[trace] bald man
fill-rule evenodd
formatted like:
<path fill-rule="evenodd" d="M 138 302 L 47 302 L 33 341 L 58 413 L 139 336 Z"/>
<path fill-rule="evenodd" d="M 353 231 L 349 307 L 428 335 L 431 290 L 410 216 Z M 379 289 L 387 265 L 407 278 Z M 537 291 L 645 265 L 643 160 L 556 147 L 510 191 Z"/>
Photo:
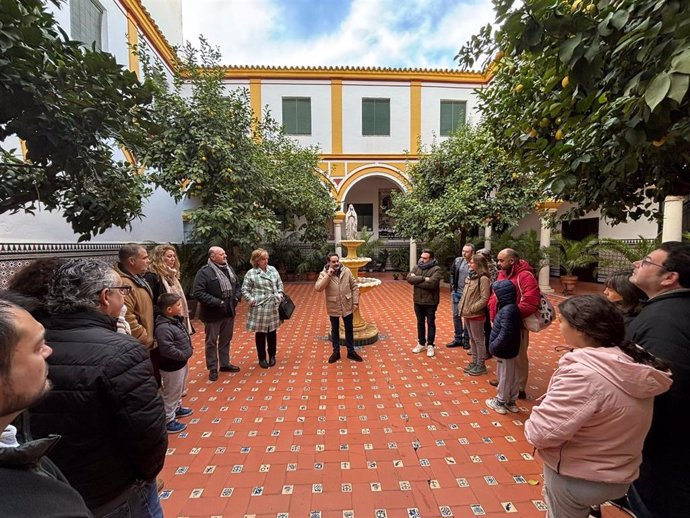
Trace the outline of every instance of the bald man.
<path fill-rule="evenodd" d="M 240 372 L 240 367 L 230 364 L 230 342 L 233 337 L 235 309 L 241 297 L 241 289 L 236 274 L 227 262 L 227 255 L 223 248 L 214 246 L 209 249 L 207 264 L 200 268 L 196 275 L 193 294 L 200 304 L 200 318 L 205 326 L 205 357 L 210 381 L 217 381 L 219 372 Z"/>

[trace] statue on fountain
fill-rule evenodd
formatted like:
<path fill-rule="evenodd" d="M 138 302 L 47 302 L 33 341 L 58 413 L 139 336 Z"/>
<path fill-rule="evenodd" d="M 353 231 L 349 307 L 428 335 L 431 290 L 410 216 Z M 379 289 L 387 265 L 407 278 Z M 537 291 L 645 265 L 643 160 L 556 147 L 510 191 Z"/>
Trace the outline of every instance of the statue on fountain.
<path fill-rule="evenodd" d="M 352 204 L 350 204 L 347 212 L 345 218 L 346 228 L 345 234 L 347 240 L 357 240 L 357 215 L 355 210 Z"/>
<path fill-rule="evenodd" d="M 363 239 L 358 239 L 357 224 L 357 215 L 353 205 L 349 204 L 347 212 L 345 215 L 345 234 L 346 238 L 339 243 L 347 249 L 347 257 L 340 259 L 340 263 L 348 268 L 351 272 L 357 284 L 361 302 L 361 296 L 380 285 L 381 283 L 380 279 L 359 277 L 358 269 L 370 262 L 371 258 L 358 256 L 356 249 L 365 243 Z M 361 309 L 358 305 L 353 314 L 353 321 L 355 345 L 365 345 L 373 343 L 378 340 L 378 330 L 375 324 L 371 323 L 367 323 L 361 313 Z M 341 341 L 346 339 L 343 328 L 341 331 Z"/>

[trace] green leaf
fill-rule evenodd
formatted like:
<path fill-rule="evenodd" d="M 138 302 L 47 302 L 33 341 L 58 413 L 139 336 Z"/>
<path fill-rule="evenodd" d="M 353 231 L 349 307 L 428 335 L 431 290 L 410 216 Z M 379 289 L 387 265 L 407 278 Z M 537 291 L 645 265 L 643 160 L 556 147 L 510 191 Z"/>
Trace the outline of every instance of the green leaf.
<path fill-rule="evenodd" d="M 667 97 L 675 101 L 679 104 L 681 103 L 688 89 L 690 82 L 690 76 L 683 74 L 671 74 L 671 85 Z"/>
<path fill-rule="evenodd" d="M 582 36 L 579 34 L 565 41 L 560 45 L 559 52 L 559 58 L 562 63 L 568 64 L 572 58 L 573 54 L 575 50 L 581 42 Z"/>
<path fill-rule="evenodd" d="M 671 64 L 671 72 L 677 72 L 681 73 L 690 74 L 690 48 L 687 48 L 679 54 L 673 57 Z"/>
<path fill-rule="evenodd" d="M 671 79 L 666 72 L 662 72 L 655 76 L 647 87 L 644 97 L 647 105 L 653 111 L 666 97 L 671 85 Z"/>
<path fill-rule="evenodd" d="M 630 17 L 630 13 L 626 10 L 621 10 L 616 11 L 612 16 L 610 23 L 618 30 L 622 29 L 628 21 Z"/>

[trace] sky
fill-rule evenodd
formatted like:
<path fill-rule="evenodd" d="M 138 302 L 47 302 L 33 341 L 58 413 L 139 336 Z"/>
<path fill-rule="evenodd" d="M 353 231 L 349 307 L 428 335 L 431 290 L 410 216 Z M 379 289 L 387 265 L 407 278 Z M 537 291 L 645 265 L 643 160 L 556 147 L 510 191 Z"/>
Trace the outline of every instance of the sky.
<path fill-rule="evenodd" d="M 182 0 L 184 40 L 195 43 L 201 33 L 223 53 L 223 65 L 283 66 L 347 66 L 456 69 L 458 64 L 453 59 L 460 47 L 485 24 L 494 22 L 491 0 Z"/>

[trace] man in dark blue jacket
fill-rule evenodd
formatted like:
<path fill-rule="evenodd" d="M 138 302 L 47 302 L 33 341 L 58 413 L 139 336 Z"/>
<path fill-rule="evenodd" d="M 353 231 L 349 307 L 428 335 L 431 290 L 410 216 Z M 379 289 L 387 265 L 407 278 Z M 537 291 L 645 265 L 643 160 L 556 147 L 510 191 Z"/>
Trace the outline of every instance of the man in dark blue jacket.
<path fill-rule="evenodd" d="M 454 339 L 445 346 L 449 348 L 462 347 L 465 349 L 470 349 L 468 331 L 463 327 L 462 319 L 458 310 L 458 304 L 462 297 L 469 268 L 469 262 L 472 258 L 474 254 L 475 248 L 473 244 L 467 243 L 462 248 L 461 255 L 455 258 L 450 270 L 451 292 L 451 301 L 454 331 Z"/>
<path fill-rule="evenodd" d="M 671 367 L 673 383 L 669 391 L 655 398 L 652 424 L 645 441 L 639 479 L 632 484 L 629 493 L 629 499 L 635 514 L 638 518 L 685 518 L 690 508 L 690 443 L 681 431 L 690 429 L 690 418 L 688 413 L 682 410 L 690 405 L 690 243 L 666 242 L 642 259 L 634 263 L 634 270 L 630 280 L 648 296 L 642 310 L 629 326 L 628 337 L 659 358 L 665 360 Z"/>
<path fill-rule="evenodd" d="M 26 413 L 21 414 L 27 407 L 44 397 L 50 389 L 46 360 L 53 351 L 45 344 L 43 327 L 26 311 L 4 299 L 7 294 L 0 294 L 0 485 L 3 489 L 0 501 L 0 517 L 88 518 L 92 516 L 80 494 L 72 488 L 57 467 L 45 456 L 61 438 L 57 436 L 36 440 L 32 440 L 28 432 Z"/>

